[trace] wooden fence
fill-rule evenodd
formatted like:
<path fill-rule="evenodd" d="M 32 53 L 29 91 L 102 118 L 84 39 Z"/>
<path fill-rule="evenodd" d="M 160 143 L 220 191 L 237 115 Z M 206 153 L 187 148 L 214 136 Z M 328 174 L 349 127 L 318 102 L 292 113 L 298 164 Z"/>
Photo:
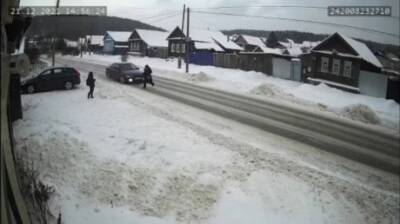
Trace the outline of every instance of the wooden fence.
<path fill-rule="evenodd" d="M 216 53 L 215 53 L 214 54 L 214 65 L 217 67 L 230 68 L 235 69 L 240 68 L 240 56 L 237 54 Z"/>

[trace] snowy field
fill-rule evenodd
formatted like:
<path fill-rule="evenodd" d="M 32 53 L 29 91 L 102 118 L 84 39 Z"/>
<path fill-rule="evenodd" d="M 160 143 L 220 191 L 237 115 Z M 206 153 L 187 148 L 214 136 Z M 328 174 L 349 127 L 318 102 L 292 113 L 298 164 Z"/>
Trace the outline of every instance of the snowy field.
<path fill-rule="evenodd" d="M 151 94 L 139 88 L 107 80 L 103 74 L 96 74 L 97 84 L 94 95 L 96 99 L 86 100 L 87 88 L 82 84 L 72 91 L 58 91 L 22 96 L 24 118 L 14 124 L 17 156 L 29 164 L 33 161 L 42 181 L 56 188 L 56 194 L 50 205 L 53 215 L 61 212 L 65 224 L 110 223 L 126 224 L 131 223 L 157 224 L 176 223 L 207 223 L 211 224 L 230 223 L 240 224 L 267 223 L 361 223 L 397 223 L 399 219 L 399 177 L 363 165 L 291 140 L 284 138 Z M 273 80 L 277 87 L 300 84 L 263 77 L 263 80 Z M 88 71 L 81 70 L 83 84 Z M 255 73 L 242 73 L 249 76 L 262 76 Z M 242 91 L 246 88 L 251 89 L 250 84 L 244 84 Z M 149 61 L 154 68 L 158 64 Z M 249 77 L 250 83 L 257 81 Z M 132 60 L 140 64 L 139 60 Z"/>
<path fill-rule="evenodd" d="M 357 94 L 350 93 L 321 84 L 316 86 L 272 77 L 259 72 L 220 68 L 212 66 L 208 66 L 190 65 L 190 75 L 184 73 L 184 63 L 181 70 L 177 68 L 177 61 L 174 59 L 163 59 L 143 57 L 136 57 L 130 56 L 127 60 L 141 67 L 148 64 L 153 68 L 154 75 L 188 82 L 203 86 L 219 89 L 236 93 L 249 95 L 255 97 L 272 99 L 277 101 L 291 103 L 304 108 L 326 113 L 334 114 L 345 119 L 349 119 L 369 124 L 376 125 L 394 130 L 399 132 L 400 114 L 400 105 L 394 101 Z M 71 56 L 65 56 L 64 58 L 104 65 L 108 65 L 114 62 L 120 62 L 120 56 L 104 55 L 91 54 L 93 55 L 84 55 L 83 58 Z"/>

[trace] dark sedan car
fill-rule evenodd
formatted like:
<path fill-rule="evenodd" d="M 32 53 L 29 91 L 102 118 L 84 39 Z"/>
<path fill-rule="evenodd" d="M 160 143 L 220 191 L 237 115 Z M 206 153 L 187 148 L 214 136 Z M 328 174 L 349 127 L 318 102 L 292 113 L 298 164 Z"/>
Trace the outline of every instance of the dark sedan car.
<path fill-rule="evenodd" d="M 43 91 L 47 91 L 59 89 L 64 89 L 68 90 L 73 88 L 75 84 L 76 85 L 80 84 L 80 73 L 75 69 L 71 67 L 56 67 L 54 68 L 46 69 L 38 75 L 23 81 L 22 80 L 21 86 L 21 90 L 25 93 L 33 93 Z"/>
<path fill-rule="evenodd" d="M 131 63 L 113 63 L 112 65 L 106 68 L 106 76 L 109 78 L 120 81 L 122 83 L 142 83 L 144 79 L 143 72 L 138 67 Z"/>

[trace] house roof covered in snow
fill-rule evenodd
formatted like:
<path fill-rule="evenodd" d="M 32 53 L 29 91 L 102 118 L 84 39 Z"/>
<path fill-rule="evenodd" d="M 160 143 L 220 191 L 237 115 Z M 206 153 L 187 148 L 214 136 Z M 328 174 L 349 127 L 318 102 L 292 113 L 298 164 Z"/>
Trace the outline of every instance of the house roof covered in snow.
<path fill-rule="evenodd" d="M 136 29 L 137 32 L 140 37 L 148 46 L 155 47 L 168 47 L 168 41 L 166 40 L 169 34 L 169 32 L 164 32 L 160 31 L 150 30 Z"/>
<path fill-rule="evenodd" d="M 355 40 L 342 34 L 338 33 L 334 33 L 325 39 L 319 44 L 311 49 L 312 51 L 322 44 L 328 41 L 332 38 L 336 36 L 338 36 L 344 40 L 358 55 L 359 57 L 373 65 L 381 69 L 382 65 L 376 57 L 368 47 L 363 43 Z"/>
<path fill-rule="evenodd" d="M 103 40 L 104 36 L 102 35 L 87 35 L 86 38 L 88 42 L 90 39 L 90 44 L 93 45 L 98 45 L 102 46 L 103 44 Z"/>
<path fill-rule="evenodd" d="M 219 31 L 211 31 L 207 30 L 191 29 L 189 35 L 190 37 L 194 42 L 196 49 L 213 49 L 216 51 L 223 51 L 223 50 L 217 43 L 217 42 L 227 49 L 235 49 L 240 50 L 242 49 L 233 42 L 227 40 L 228 37 L 224 35 Z"/>
<path fill-rule="evenodd" d="M 270 54 L 282 55 L 282 53 L 281 49 L 277 48 L 272 48 L 261 46 L 262 47 L 257 47 L 254 51 L 254 52 L 258 50 L 258 49 L 262 50 L 263 53 Z"/>
<path fill-rule="evenodd" d="M 296 47 L 287 48 L 283 51 L 286 53 L 291 56 L 295 56 L 296 57 L 302 54 L 303 54 L 303 52 L 300 46 L 296 46 Z"/>
<path fill-rule="evenodd" d="M 128 40 L 132 32 L 128 31 L 107 31 L 106 33 L 106 37 L 108 34 L 114 41 L 119 42 L 128 42 Z"/>
<path fill-rule="evenodd" d="M 264 47 L 265 45 L 262 38 L 260 37 L 253 36 L 249 35 L 240 35 L 243 37 L 247 44 L 253 45 L 261 47 Z"/>

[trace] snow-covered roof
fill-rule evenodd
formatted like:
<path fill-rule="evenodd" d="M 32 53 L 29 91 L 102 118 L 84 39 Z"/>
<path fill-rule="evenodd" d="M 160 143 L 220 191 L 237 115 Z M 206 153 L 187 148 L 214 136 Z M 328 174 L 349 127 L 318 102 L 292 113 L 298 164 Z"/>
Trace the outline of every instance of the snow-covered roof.
<path fill-rule="evenodd" d="M 64 38 L 64 42 L 65 42 L 67 47 L 78 47 L 79 46 L 78 41 L 74 41 L 67 39 Z"/>
<path fill-rule="evenodd" d="M 302 47 L 295 46 L 297 47 L 288 48 L 284 49 L 289 53 L 290 56 L 298 56 L 302 54 L 303 54 L 303 52 L 301 48 Z"/>
<path fill-rule="evenodd" d="M 235 46 L 233 42 L 228 42 L 226 36 L 224 35 L 219 31 L 211 31 L 207 30 L 191 29 L 189 35 L 190 37 L 194 42 L 196 49 L 213 49 L 217 51 L 223 51 L 223 49 L 215 42 L 217 41 L 222 45 L 227 48 L 230 49 L 236 49 L 236 47 L 239 51 L 241 48 L 236 45 Z"/>
<path fill-rule="evenodd" d="M 194 42 L 196 50 L 197 49 L 212 49 L 216 51 L 224 51 L 219 45 L 214 42 Z"/>
<path fill-rule="evenodd" d="M 102 35 L 87 35 L 86 38 L 88 40 L 90 40 L 92 46 L 93 45 L 98 45 L 102 46 L 103 44 L 103 40 L 104 36 Z"/>
<path fill-rule="evenodd" d="M 155 47 L 168 47 L 168 41 L 166 40 L 167 36 L 168 38 L 169 32 L 164 32 L 160 31 L 150 30 L 136 29 L 137 32 L 141 38 L 148 46 Z"/>
<path fill-rule="evenodd" d="M 132 32 L 128 31 L 108 31 L 106 32 L 114 41 L 121 42 L 128 42 L 128 40 Z"/>
<path fill-rule="evenodd" d="M 365 60 L 378 67 L 382 67 L 382 65 L 379 61 L 371 51 L 365 44 L 360 42 L 341 34 L 338 35 L 340 35 L 344 38 L 346 42 L 348 42 L 351 47 Z"/>
<path fill-rule="evenodd" d="M 282 53 L 281 49 L 276 48 L 272 48 L 261 46 L 262 47 L 258 47 L 264 52 L 262 53 L 276 54 L 281 55 Z"/>
<path fill-rule="evenodd" d="M 247 43 L 248 44 L 257 46 L 261 47 L 265 46 L 264 42 L 262 41 L 261 37 L 252 36 L 248 35 L 242 35 L 243 39 L 244 38 Z"/>
<path fill-rule="evenodd" d="M 212 34 L 212 38 L 226 49 L 237 50 L 244 50 L 234 42 L 230 40 L 227 39 L 230 38 L 219 31 L 217 32 L 213 32 Z"/>
<path fill-rule="evenodd" d="M 336 33 L 331 35 L 322 41 L 320 42 L 322 43 L 328 40 L 334 35 L 339 35 L 353 50 L 357 52 L 358 56 L 359 56 L 364 60 L 368 62 L 377 67 L 381 68 L 383 66 L 382 65 L 376 57 L 368 47 L 363 43 L 355 40 L 351 38 L 339 33 Z M 315 49 L 318 45 L 314 47 L 311 50 Z"/>
<path fill-rule="evenodd" d="M 335 52 L 335 53 L 331 51 L 323 50 L 313 50 L 313 52 L 316 52 L 328 55 L 335 55 L 333 54 L 338 55 L 344 57 L 353 58 L 362 59 L 362 57 L 347 53 Z"/>

